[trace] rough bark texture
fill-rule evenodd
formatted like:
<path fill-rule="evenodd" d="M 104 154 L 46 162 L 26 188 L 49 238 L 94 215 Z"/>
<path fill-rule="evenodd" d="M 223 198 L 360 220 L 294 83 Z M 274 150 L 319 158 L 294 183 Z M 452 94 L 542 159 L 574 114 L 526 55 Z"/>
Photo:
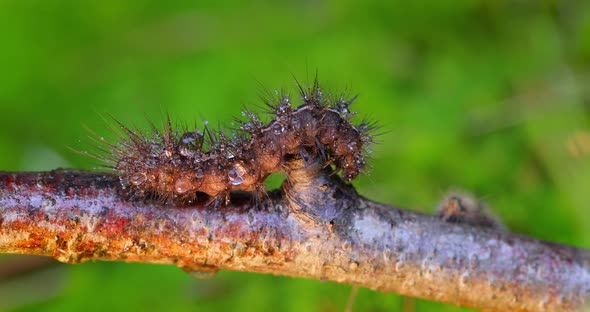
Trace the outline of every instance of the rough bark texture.
<path fill-rule="evenodd" d="M 294 167 L 281 191 L 272 192 L 261 207 L 253 208 L 247 195 L 234 195 L 229 207 L 213 210 L 199 203 L 189 206 L 168 205 L 126 199 L 116 177 L 109 174 L 61 170 L 37 173 L 0 173 L 0 253 L 15 253 L 51 256 L 65 263 L 77 263 L 89 260 L 101 260 L 173 264 L 189 272 L 213 272 L 220 269 L 266 273 L 327 280 L 487 310 L 510 311 L 562 311 L 583 310 L 590 296 L 590 255 L 589 251 L 468 225 L 445 223 L 433 217 L 373 202 L 357 195 L 353 188 L 318 168 L 310 171 L 308 166 L 303 170 Z"/>

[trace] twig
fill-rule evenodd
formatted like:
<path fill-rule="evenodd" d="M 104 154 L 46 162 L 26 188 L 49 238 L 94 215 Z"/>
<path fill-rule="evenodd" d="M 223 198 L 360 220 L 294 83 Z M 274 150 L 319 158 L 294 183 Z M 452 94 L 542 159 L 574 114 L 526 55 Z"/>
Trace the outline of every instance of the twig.
<path fill-rule="evenodd" d="M 162 204 L 125 198 L 117 177 L 109 174 L 62 170 L 36 173 L 0 173 L 0 253 L 18 253 L 50 256 L 67 263 L 77 263 L 89 260 L 100 260 L 173 264 L 187 271 L 214 272 L 220 269 L 266 273 L 327 280 L 481 309 L 504 311 L 569 311 L 582 309 L 590 297 L 590 251 L 532 239 L 513 234 L 461 224 L 446 223 L 434 217 L 375 203 L 356 194 L 353 188 L 324 170 L 303 170 L 295 167 L 281 191 L 272 192 L 260 207 L 253 208 L 247 195 L 234 194 L 228 208 L 206 209 L 201 202 L 193 205 Z"/>

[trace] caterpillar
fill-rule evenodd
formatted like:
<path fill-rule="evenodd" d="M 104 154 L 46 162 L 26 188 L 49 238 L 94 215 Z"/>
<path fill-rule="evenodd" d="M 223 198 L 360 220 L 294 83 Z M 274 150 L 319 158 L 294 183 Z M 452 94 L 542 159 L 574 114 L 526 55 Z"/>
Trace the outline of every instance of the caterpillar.
<path fill-rule="evenodd" d="M 110 150 L 106 155 L 108 165 L 119 175 L 121 184 L 132 196 L 151 197 L 167 201 L 172 199 L 190 203 L 206 195 L 216 206 L 228 203 L 230 191 L 243 191 L 265 194 L 264 181 L 270 174 L 285 171 L 284 164 L 292 158 L 320 158 L 328 165 L 334 165 L 336 172 L 340 172 L 343 179 L 349 181 L 355 178 L 367 168 L 366 157 L 373 139 L 372 133 L 376 126 L 374 122 L 364 121 L 355 126 L 350 120 L 355 114 L 348 109 L 357 97 L 325 96 L 316 78 L 312 85 L 306 88 L 296 81 L 301 104 L 294 108 L 290 95 L 284 91 L 275 93 L 264 98 L 271 120 L 265 125 L 256 113 L 248 110 L 242 112 L 243 118 L 236 119 L 238 128 L 228 134 L 222 130 L 212 131 L 206 124 L 202 129 L 174 128 L 169 117 L 161 130 L 152 125 L 151 134 L 130 128 L 115 120 L 114 124 L 119 134 L 118 142 L 108 144 Z"/>
<path fill-rule="evenodd" d="M 479 200 L 469 193 L 461 191 L 452 191 L 447 194 L 439 204 L 436 211 L 437 217 L 443 221 L 453 223 L 464 223 L 474 226 L 497 229 L 498 230 L 506 230 L 506 226 L 494 215 L 492 213 L 488 206 L 483 201 Z"/>

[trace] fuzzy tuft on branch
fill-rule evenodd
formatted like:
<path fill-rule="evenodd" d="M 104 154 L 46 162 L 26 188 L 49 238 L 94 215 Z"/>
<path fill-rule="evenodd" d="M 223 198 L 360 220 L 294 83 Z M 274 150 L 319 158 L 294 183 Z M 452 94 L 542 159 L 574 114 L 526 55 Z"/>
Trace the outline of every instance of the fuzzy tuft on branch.
<path fill-rule="evenodd" d="M 158 203 L 126 198 L 117 177 L 112 174 L 63 170 L 34 173 L 0 173 L 0 252 L 49 256 L 66 263 L 78 263 L 89 260 L 97 260 L 173 264 L 189 272 L 213 273 L 220 269 L 255 272 L 327 280 L 486 310 L 509 311 L 574 311 L 583 309 L 590 298 L 590 251 L 542 241 L 488 228 L 442 221 L 438 218 L 373 202 L 358 195 L 353 188 L 316 163 L 303 165 L 302 161 L 294 161 L 282 189 L 271 192 L 255 209 L 247 193 L 232 194 L 229 206 L 217 209 L 206 208 L 206 202 L 187 205 Z"/>

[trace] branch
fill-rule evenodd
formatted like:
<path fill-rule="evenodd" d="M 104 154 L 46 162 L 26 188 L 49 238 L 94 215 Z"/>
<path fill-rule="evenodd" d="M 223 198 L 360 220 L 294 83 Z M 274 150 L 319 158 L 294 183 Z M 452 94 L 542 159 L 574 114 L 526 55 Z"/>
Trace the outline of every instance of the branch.
<path fill-rule="evenodd" d="M 204 203 L 184 206 L 126 199 L 117 177 L 110 174 L 63 170 L 35 173 L 0 173 L 0 252 L 51 256 L 62 262 L 73 263 L 96 260 L 173 264 L 189 272 L 215 272 L 219 269 L 265 273 L 327 280 L 481 309 L 504 311 L 569 311 L 582 309 L 590 297 L 590 251 L 478 227 L 444 222 L 434 217 L 375 203 L 360 196 L 352 188 L 324 170 L 312 172 L 294 167 L 289 174 L 289 183 L 284 183 L 282 190 L 273 192 L 254 209 L 247 194 L 234 194 L 228 207 L 217 209 L 206 208 Z"/>

